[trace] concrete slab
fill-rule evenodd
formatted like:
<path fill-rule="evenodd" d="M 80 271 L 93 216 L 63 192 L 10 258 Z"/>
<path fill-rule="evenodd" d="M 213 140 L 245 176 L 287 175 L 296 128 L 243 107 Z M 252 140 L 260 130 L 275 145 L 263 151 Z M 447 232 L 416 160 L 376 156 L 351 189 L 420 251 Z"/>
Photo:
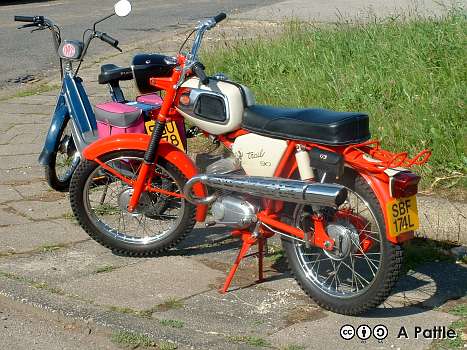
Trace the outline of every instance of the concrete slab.
<path fill-rule="evenodd" d="M 47 221 L 22 224 L 4 227 L 0 227 L 0 254 L 5 253 L 23 253 L 35 250 L 40 250 L 46 247 L 60 246 L 72 243 L 79 242 L 89 239 L 89 237 L 79 226 L 71 225 L 69 221 L 63 220 Z"/>
<path fill-rule="evenodd" d="M 13 154 L 17 156 L 20 155 L 27 155 L 32 154 L 37 155 L 39 154 L 41 150 L 36 143 L 23 143 L 19 144 L 11 143 L 12 144 L 4 145 L 0 145 L 0 156 L 6 156 L 11 155 Z"/>
<path fill-rule="evenodd" d="M 0 169 L 4 170 L 9 169 L 26 168 L 36 163 L 37 161 L 37 155 L 4 155 L 2 156 L 2 160 L 0 163 Z"/>
<path fill-rule="evenodd" d="M 298 323 L 284 329 L 272 335 L 267 339 L 273 344 L 279 347 L 288 345 L 292 342 L 307 349 L 314 349 L 318 350 L 327 349 L 360 349 L 364 348 L 373 349 L 426 349 L 431 345 L 432 339 L 414 339 L 415 327 L 432 328 L 436 326 L 447 326 L 458 319 L 459 317 L 448 314 L 435 311 L 425 311 L 421 313 L 417 308 L 406 308 L 414 312 L 413 314 L 381 319 L 373 319 L 366 317 L 352 317 L 329 313 L 327 318 L 315 321 Z M 340 328 L 345 325 L 351 325 L 356 329 L 361 325 L 367 325 L 372 329 L 376 326 L 381 324 L 388 328 L 388 337 L 380 342 L 372 336 L 368 340 L 364 341 L 360 340 L 357 336 L 350 340 L 345 340 L 340 337 Z M 408 339 L 403 337 L 399 339 L 397 337 L 402 326 L 405 327 L 410 338 Z"/>
<path fill-rule="evenodd" d="M 3 226 L 21 224 L 28 223 L 32 221 L 27 218 L 19 215 L 10 207 L 5 205 L 0 205 L 0 225 Z"/>
<path fill-rule="evenodd" d="M 127 307 L 139 310 L 143 310 L 171 299 L 182 299 L 209 290 L 211 286 L 222 274 L 190 259 L 178 256 L 160 257 L 127 266 L 108 273 L 97 274 L 60 284 L 61 289 L 93 300 L 100 305 L 115 305 L 121 307 Z"/>
<path fill-rule="evenodd" d="M 54 201 L 46 201 L 26 200 L 19 202 L 14 202 L 9 204 L 9 206 L 15 209 L 19 213 L 34 220 L 41 220 L 59 218 L 63 218 L 64 215 L 70 213 L 70 207 L 68 199 L 64 198 Z"/>
<path fill-rule="evenodd" d="M 5 349 L 28 350 L 32 349 L 39 350 L 63 350 L 68 349 L 72 350 L 81 348 L 94 349 L 118 349 L 117 345 L 111 342 L 110 334 L 110 330 L 104 330 L 96 327 L 94 323 L 75 320 L 19 303 L 14 303 L 10 299 L 0 295 L 0 330 L 1 348 Z"/>
<path fill-rule="evenodd" d="M 57 287 L 62 283 L 69 281 L 72 282 L 82 277 L 97 274 L 99 269 L 106 267 L 110 270 L 114 270 L 126 265 L 143 263 L 144 259 L 135 259 L 115 255 L 107 249 L 101 246 L 94 241 L 84 241 L 86 242 L 72 244 L 65 247 L 59 245 L 43 246 L 47 249 L 41 253 L 25 255 L 21 254 L 0 259 L 0 271 L 11 273 L 15 275 L 22 276 L 35 281 L 43 281 L 52 286 Z M 83 232 L 79 226 L 73 225 L 71 226 L 66 226 L 69 233 L 63 235 L 71 242 L 80 237 L 87 240 L 88 236 L 82 236 Z"/>
<path fill-rule="evenodd" d="M 45 179 L 44 178 L 44 171 L 42 167 L 38 166 L 33 166 L 35 167 L 30 167 L 18 169 L 10 170 L 12 169 L 0 169 L 0 184 L 7 185 L 21 185 Z"/>
<path fill-rule="evenodd" d="M 21 195 L 12 187 L 14 186 L 4 185 L 0 185 L 0 203 L 4 203 L 5 202 L 18 200 L 22 199 Z"/>

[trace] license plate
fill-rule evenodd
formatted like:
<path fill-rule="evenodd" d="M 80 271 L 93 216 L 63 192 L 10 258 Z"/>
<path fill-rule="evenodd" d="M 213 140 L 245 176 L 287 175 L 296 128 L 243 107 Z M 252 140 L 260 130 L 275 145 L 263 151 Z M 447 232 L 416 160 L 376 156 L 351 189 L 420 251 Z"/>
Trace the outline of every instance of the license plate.
<path fill-rule="evenodd" d="M 181 139 L 179 131 L 175 121 L 171 121 L 166 123 L 164 131 L 162 135 L 162 140 L 168 142 L 185 152 L 184 145 Z M 155 124 L 155 120 L 150 120 L 145 123 L 146 131 L 150 136 L 153 131 Z"/>
<path fill-rule="evenodd" d="M 389 234 L 394 237 L 399 235 L 405 232 L 418 230 L 419 226 L 418 210 L 417 205 L 416 196 L 410 196 L 412 197 L 401 198 L 395 199 L 389 202 L 386 207 L 388 220 L 389 230 Z"/>

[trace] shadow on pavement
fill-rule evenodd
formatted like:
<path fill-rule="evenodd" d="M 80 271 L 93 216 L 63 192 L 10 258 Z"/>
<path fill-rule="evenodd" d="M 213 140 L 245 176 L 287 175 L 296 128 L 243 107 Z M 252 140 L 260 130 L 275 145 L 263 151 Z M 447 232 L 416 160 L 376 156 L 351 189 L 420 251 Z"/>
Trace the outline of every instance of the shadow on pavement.
<path fill-rule="evenodd" d="M 397 317 L 411 315 L 425 312 L 436 308 L 442 305 L 448 300 L 461 298 L 467 296 L 467 268 L 465 265 L 443 262 L 433 262 L 419 267 L 414 271 L 410 271 L 406 276 L 402 276 L 391 295 L 382 307 L 371 310 L 363 316 L 373 318 L 390 317 Z"/>

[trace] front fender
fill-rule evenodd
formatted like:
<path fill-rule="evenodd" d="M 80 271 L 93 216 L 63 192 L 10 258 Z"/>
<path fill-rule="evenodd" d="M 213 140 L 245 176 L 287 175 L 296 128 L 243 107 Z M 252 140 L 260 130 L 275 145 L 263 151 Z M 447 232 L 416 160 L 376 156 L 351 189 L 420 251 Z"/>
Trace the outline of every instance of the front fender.
<path fill-rule="evenodd" d="M 52 154 L 56 151 L 59 140 L 60 134 L 60 130 L 62 129 L 63 125 L 69 118 L 69 113 L 65 103 L 65 99 L 62 93 L 58 99 L 57 103 L 51 123 L 48 131 L 44 145 L 38 160 L 41 165 L 45 166 L 49 164 L 51 160 Z"/>
<path fill-rule="evenodd" d="M 150 136 L 146 134 L 117 134 L 99 140 L 86 147 L 83 152 L 83 157 L 88 160 L 94 160 L 105 154 L 119 150 L 135 150 L 146 151 L 150 140 Z M 171 144 L 166 142 L 160 142 L 158 149 L 158 157 L 161 157 L 173 165 L 188 179 L 198 174 L 198 170 L 192 160 L 183 152 Z M 202 205 L 197 206 L 196 220 L 199 222 L 205 221 L 208 206 Z M 205 187 L 201 184 L 197 184 L 192 188 L 197 196 L 203 197 L 207 195 Z"/>

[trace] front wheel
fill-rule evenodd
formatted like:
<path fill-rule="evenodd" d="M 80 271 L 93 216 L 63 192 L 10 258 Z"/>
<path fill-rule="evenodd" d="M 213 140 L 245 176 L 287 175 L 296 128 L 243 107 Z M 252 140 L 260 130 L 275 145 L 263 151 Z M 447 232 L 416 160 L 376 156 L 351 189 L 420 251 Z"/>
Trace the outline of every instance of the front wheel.
<path fill-rule="evenodd" d="M 295 226 L 312 233 L 313 229 L 311 216 L 317 209 L 322 211 L 326 219 L 326 231 L 335 242 L 335 247 L 331 252 L 314 246 L 307 247 L 303 242 L 287 238 L 283 240 L 283 247 L 290 267 L 297 281 L 304 291 L 321 306 L 333 312 L 349 315 L 359 314 L 382 303 L 389 295 L 398 278 L 402 264 L 402 249 L 387 240 L 385 222 L 381 208 L 371 188 L 361 176 L 352 172 L 347 172 L 342 182 L 348 191 L 348 200 L 337 209 L 329 208 L 319 208 L 297 205 L 293 211 L 293 221 Z"/>
<path fill-rule="evenodd" d="M 137 207 L 132 213 L 126 210 L 134 189 L 119 178 L 113 175 L 104 169 L 96 162 L 83 160 L 74 173 L 70 186 L 70 199 L 72 209 L 79 223 L 92 239 L 120 254 L 145 256 L 160 253 L 172 247 L 191 231 L 195 223 L 195 206 L 189 203 L 184 199 L 159 193 L 143 192 Z M 110 153 L 101 157 L 101 161 L 127 178 L 136 180 L 140 168 L 144 161 L 144 152 L 124 150 Z M 167 192 L 181 193 L 187 180 L 175 166 L 161 158 L 159 158 L 152 181 L 152 185 Z"/>
<path fill-rule="evenodd" d="M 51 188 L 57 191 L 64 192 L 68 191 L 71 179 L 72 176 L 80 160 L 80 155 L 76 148 L 71 131 L 71 120 L 69 119 L 64 122 L 58 135 L 58 139 L 49 164 L 45 165 L 45 177 L 47 182 Z"/>

